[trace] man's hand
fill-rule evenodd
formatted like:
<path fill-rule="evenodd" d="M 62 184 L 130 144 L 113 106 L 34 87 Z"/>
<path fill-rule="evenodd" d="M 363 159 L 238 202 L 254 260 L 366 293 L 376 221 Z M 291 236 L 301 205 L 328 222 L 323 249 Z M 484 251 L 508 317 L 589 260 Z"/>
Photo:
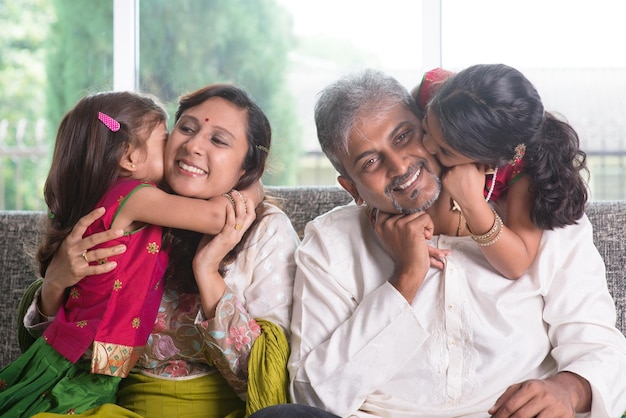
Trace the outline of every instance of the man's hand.
<path fill-rule="evenodd" d="M 422 283 L 431 263 L 430 251 L 427 242 L 432 236 L 434 227 L 431 217 L 423 212 L 412 214 L 393 215 L 381 212 L 377 212 L 373 217 L 374 230 L 388 253 L 394 261 L 395 265 L 394 272 L 389 282 L 411 303 Z"/>
<path fill-rule="evenodd" d="M 508 417 L 523 418 L 573 418 L 577 412 L 589 412 L 591 407 L 591 389 L 587 380 L 573 373 L 567 372 L 561 372 L 549 378 L 541 380 L 530 380 L 510 386 L 500 397 L 489 411 L 493 418 L 504 418 Z"/>

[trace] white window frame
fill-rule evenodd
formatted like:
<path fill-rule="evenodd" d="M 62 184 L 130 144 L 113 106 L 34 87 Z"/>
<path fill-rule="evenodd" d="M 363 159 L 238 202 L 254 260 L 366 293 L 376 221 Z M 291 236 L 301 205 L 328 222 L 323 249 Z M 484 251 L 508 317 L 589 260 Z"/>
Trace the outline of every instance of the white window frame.
<path fill-rule="evenodd" d="M 113 89 L 116 91 L 137 91 L 138 86 L 139 64 L 139 0 L 114 0 L 113 35 L 114 40 L 113 45 Z"/>
<path fill-rule="evenodd" d="M 441 12 L 442 8 L 441 4 L 442 0 L 422 0 L 422 67 L 425 71 L 442 66 L 442 27 Z"/>

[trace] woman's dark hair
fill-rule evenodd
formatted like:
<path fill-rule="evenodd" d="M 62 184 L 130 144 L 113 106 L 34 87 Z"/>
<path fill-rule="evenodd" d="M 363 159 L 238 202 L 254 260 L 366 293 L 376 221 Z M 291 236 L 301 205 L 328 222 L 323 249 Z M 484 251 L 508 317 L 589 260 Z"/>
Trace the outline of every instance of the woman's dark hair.
<path fill-rule="evenodd" d="M 428 109 L 439 119 L 443 135 L 450 146 L 462 154 L 476 161 L 499 167 L 503 166 L 513 159 L 517 144 L 525 144 L 524 173 L 529 177 L 533 199 L 530 219 L 541 229 L 551 229 L 573 224 L 583 215 L 588 196 L 587 184 L 580 171 L 587 172 L 586 155 L 580 148 L 578 135 L 568 123 L 545 111 L 537 90 L 523 74 L 514 68 L 501 64 L 483 64 L 470 67 L 445 80 L 428 105 Z"/>
<path fill-rule="evenodd" d="M 238 190 L 244 189 L 260 179 L 263 175 L 271 144 L 271 127 L 268 119 L 262 110 L 242 88 L 229 84 L 213 84 L 181 97 L 179 101 L 179 107 L 175 114 L 176 123 L 187 109 L 197 106 L 212 98 L 223 98 L 246 112 L 247 118 L 246 134 L 248 143 L 248 150 L 242 167 L 245 172 L 234 188 Z M 171 236 L 171 260 L 167 275 L 168 279 L 175 276 L 186 292 L 198 292 L 197 287 L 191 267 L 194 254 L 202 235 L 194 232 L 179 230 L 173 230 Z M 227 265 L 233 262 L 244 247 L 251 233 L 257 226 L 265 211 L 264 205 L 259 205 L 256 209 L 257 217 L 240 241 L 222 261 L 220 268 L 220 274 L 224 276 Z"/>
<path fill-rule="evenodd" d="M 44 227 L 44 238 L 38 249 L 36 257 L 39 267 L 39 272 L 43 276 L 52 258 L 59 246 L 81 217 L 90 212 L 108 189 L 116 180 L 120 174 L 120 161 L 130 146 L 142 148 L 149 134 L 158 124 L 167 120 L 167 112 L 155 97 L 131 92 L 103 92 L 83 97 L 63 118 L 58 128 L 51 166 L 44 187 L 44 197 L 50 213 Z M 118 121 L 121 129 L 114 132 L 98 119 L 99 111 Z"/>

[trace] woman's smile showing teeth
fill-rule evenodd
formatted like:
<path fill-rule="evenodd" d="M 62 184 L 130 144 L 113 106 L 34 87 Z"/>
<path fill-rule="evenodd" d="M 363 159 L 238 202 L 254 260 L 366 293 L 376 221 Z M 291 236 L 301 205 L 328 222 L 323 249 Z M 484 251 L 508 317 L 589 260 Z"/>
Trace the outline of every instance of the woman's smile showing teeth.
<path fill-rule="evenodd" d="M 404 183 L 396 187 L 394 190 L 398 191 L 402 191 L 405 190 L 413 184 L 418 178 L 421 172 L 421 168 L 415 172 L 413 176 L 412 176 Z"/>
<path fill-rule="evenodd" d="M 197 167 L 193 166 L 187 164 L 182 161 L 179 161 L 179 167 L 183 170 L 189 172 L 193 174 L 196 174 L 203 175 L 207 172 Z"/>

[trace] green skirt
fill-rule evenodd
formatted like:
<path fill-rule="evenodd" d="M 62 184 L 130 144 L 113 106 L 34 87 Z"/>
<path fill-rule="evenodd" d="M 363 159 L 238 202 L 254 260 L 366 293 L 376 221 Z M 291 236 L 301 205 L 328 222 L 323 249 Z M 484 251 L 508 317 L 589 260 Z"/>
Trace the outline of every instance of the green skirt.
<path fill-rule="evenodd" d="M 145 417 L 156 418 L 184 417 L 189 418 L 242 418 L 245 414 L 245 403 L 238 397 L 219 373 L 212 374 L 200 377 L 180 380 L 169 380 L 148 376 L 132 371 L 121 383 L 118 394 L 118 404 L 106 404 L 74 416 L 84 418 L 141 418 Z M 45 413 L 34 416 L 34 418 L 56 418 L 60 415 Z"/>
<path fill-rule="evenodd" d="M 86 361 L 80 361 L 74 364 L 63 357 L 42 338 L 38 338 L 30 348 L 15 361 L 0 371 L 0 416 L 29 417 L 40 412 L 51 412 L 63 414 L 80 413 L 108 402 L 114 402 L 121 378 L 104 375 L 90 373 L 90 363 Z"/>
<path fill-rule="evenodd" d="M 215 373 L 205 376 L 184 380 L 167 380 L 148 376 L 138 373 L 131 373 L 122 383 L 118 392 L 117 404 L 143 416 L 153 418 L 166 417 L 207 418 L 223 418 L 232 414 L 232 416 L 243 416 L 245 411 L 245 404 L 229 386 L 220 373 Z"/>

